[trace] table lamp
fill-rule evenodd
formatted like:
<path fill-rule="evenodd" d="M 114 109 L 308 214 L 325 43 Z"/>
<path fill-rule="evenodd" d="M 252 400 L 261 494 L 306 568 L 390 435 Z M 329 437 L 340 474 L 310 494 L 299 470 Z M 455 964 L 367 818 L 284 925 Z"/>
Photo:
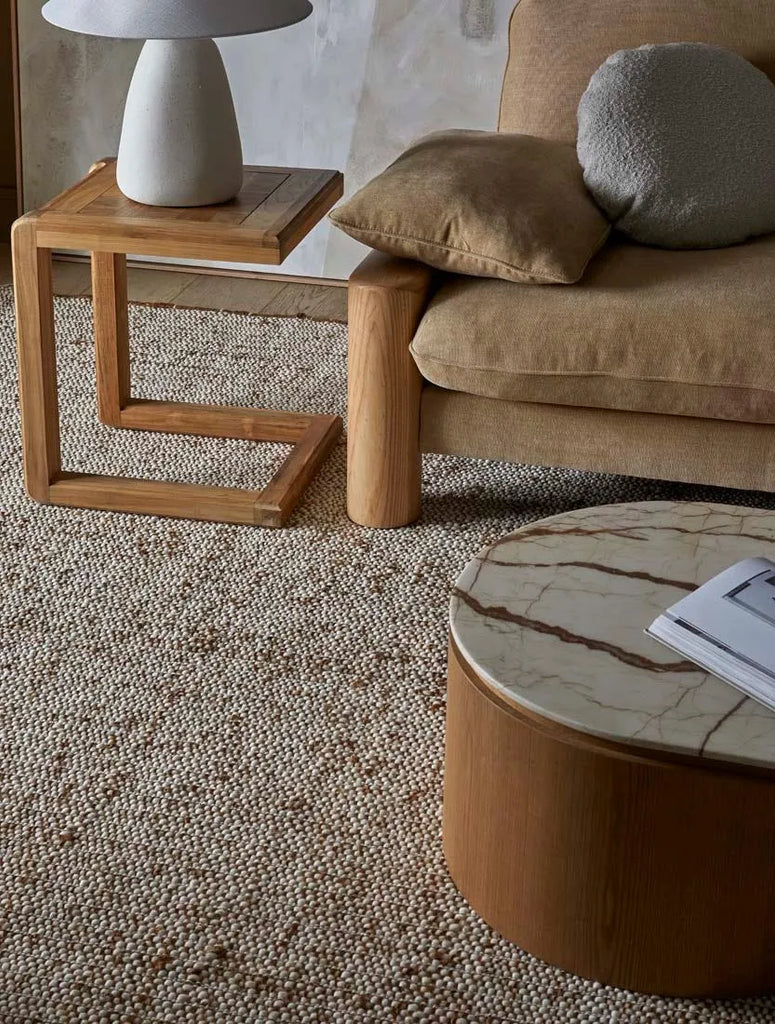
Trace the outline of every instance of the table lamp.
<path fill-rule="evenodd" d="M 274 30 L 300 22 L 313 11 L 309 0 L 50 0 L 43 7 L 43 17 L 58 27 L 90 35 L 146 40 L 137 63 L 127 97 L 117 164 L 117 185 L 128 198 L 147 205 L 191 207 L 222 203 L 236 196 L 242 186 L 243 156 L 232 95 L 221 55 L 212 37 L 236 36 Z"/>

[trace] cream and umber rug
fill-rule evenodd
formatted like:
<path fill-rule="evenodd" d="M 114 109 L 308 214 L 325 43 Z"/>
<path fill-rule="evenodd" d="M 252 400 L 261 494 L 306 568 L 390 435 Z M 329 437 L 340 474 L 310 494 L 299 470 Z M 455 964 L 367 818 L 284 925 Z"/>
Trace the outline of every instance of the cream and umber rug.
<path fill-rule="evenodd" d="M 447 601 L 451 583 L 475 550 L 526 521 L 576 506 L 679 496 L 775 506 L 772 498 L 584 474 L 433 457 L 426 460 L 425 518 L 412 529 L 375 533 L 351 525 L 344 514 L 344 446 L 337 448 L 287 529 L 276 531 L 38 507 L 25 499 L 21 485 L 12 306 L 8 289 L 0 291 L 1 454 L 0 815 L 0 1020 L 3 1024 L 320 1022 L 403 1021 L 548 1024 L 775 1021 L 775 1000 L 711 1004 L 645 998 L 582 981 L 539 963 L 500 939 L 470 911 L 446 875 L 440 842 Z M 136 394 L 343 412 L 346 331 L 341 325 L 134 306 L 131 310 Z M 94 416 L 90 304 L 83 299 L 57 301 L 64 451 L 68 467 L 240 485 L 261 484 L 283 452 L 245 443 L 137 435 L 99 427 Z"/>

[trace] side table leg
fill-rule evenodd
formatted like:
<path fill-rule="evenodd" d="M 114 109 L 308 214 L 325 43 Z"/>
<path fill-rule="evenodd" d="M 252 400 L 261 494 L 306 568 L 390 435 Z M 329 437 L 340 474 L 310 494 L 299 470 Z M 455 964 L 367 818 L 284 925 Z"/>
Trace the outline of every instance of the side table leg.
<path fill-rule="evenodd" d="M 92 277 L 98 412 L 100 421 L 107 425 L 119 427 L 121 412 L 129 401 L 131 387 L 130 377 L 126 258 L 123 254 L 92 252 Z"/>
<path fill-rule="evenodd" d="M 12 233 L 13 266 L 16 312 L 21 413 L 25 484 L 28 495 L 39 502 L 49 501 L 49 485 L 60 472 L 61 466 L 51 265 L 51 250 L 37 248 L 37 217 L 28 215 L 15 223 Z"/>

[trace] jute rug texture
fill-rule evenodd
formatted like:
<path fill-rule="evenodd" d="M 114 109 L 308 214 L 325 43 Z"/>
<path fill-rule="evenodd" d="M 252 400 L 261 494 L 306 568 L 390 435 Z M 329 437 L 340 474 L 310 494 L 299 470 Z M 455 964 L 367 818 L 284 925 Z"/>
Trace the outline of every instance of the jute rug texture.
<path fill-rule="evenodd" d="M 0 471 L 0 1020 L 5 1024 L 245 1024 L 249 1022 L 518 1022 L 522 1024 L 775 1022 L 775 999 L 721 1004 L 647 998 L 586 982 L 540 963 L 499 938 L 467 907 L 447 875 L 440 845 L 448 595 L 456 576 L 477 549 L 526 522 L 570 508 L 620 501 L 691 498 L 773 506 L 772 498 L 564 471 L 435 457 L 426 458 L 424 519 L 412 528 L 381 533 L 356 527 L 345 516 L 345 447 L 337 447 L 287 529 L 278 531 L 39 507 L 22 492 L 12 300 L 9 289 L 0 291 L 0 370 L 3 392 Z M 140 396 L 344 412 L 346 335 L 341 325 L 213 312 L 136 306 L 131 309 L 134 392 Z M 65 467 L 243 486 L 260 485 L 280 462 L 282 447 L 114 431 L 96 423 L 90 303 L 71 298 L 56 301 Z"/>

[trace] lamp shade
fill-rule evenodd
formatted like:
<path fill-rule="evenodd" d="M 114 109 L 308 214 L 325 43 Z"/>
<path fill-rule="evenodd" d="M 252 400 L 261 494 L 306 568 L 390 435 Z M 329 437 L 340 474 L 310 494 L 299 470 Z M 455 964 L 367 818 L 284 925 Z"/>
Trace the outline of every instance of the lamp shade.
<path fill-rule="evenodd" d="M 85 34 L 125 39 L 175 39 L 216 38 L 257 33 L 282 28 L 302 21 L 312 13 L 313 8 L 309 0 L 49 0 L 41 10 L 45 19 L 58 27 Z"/>

